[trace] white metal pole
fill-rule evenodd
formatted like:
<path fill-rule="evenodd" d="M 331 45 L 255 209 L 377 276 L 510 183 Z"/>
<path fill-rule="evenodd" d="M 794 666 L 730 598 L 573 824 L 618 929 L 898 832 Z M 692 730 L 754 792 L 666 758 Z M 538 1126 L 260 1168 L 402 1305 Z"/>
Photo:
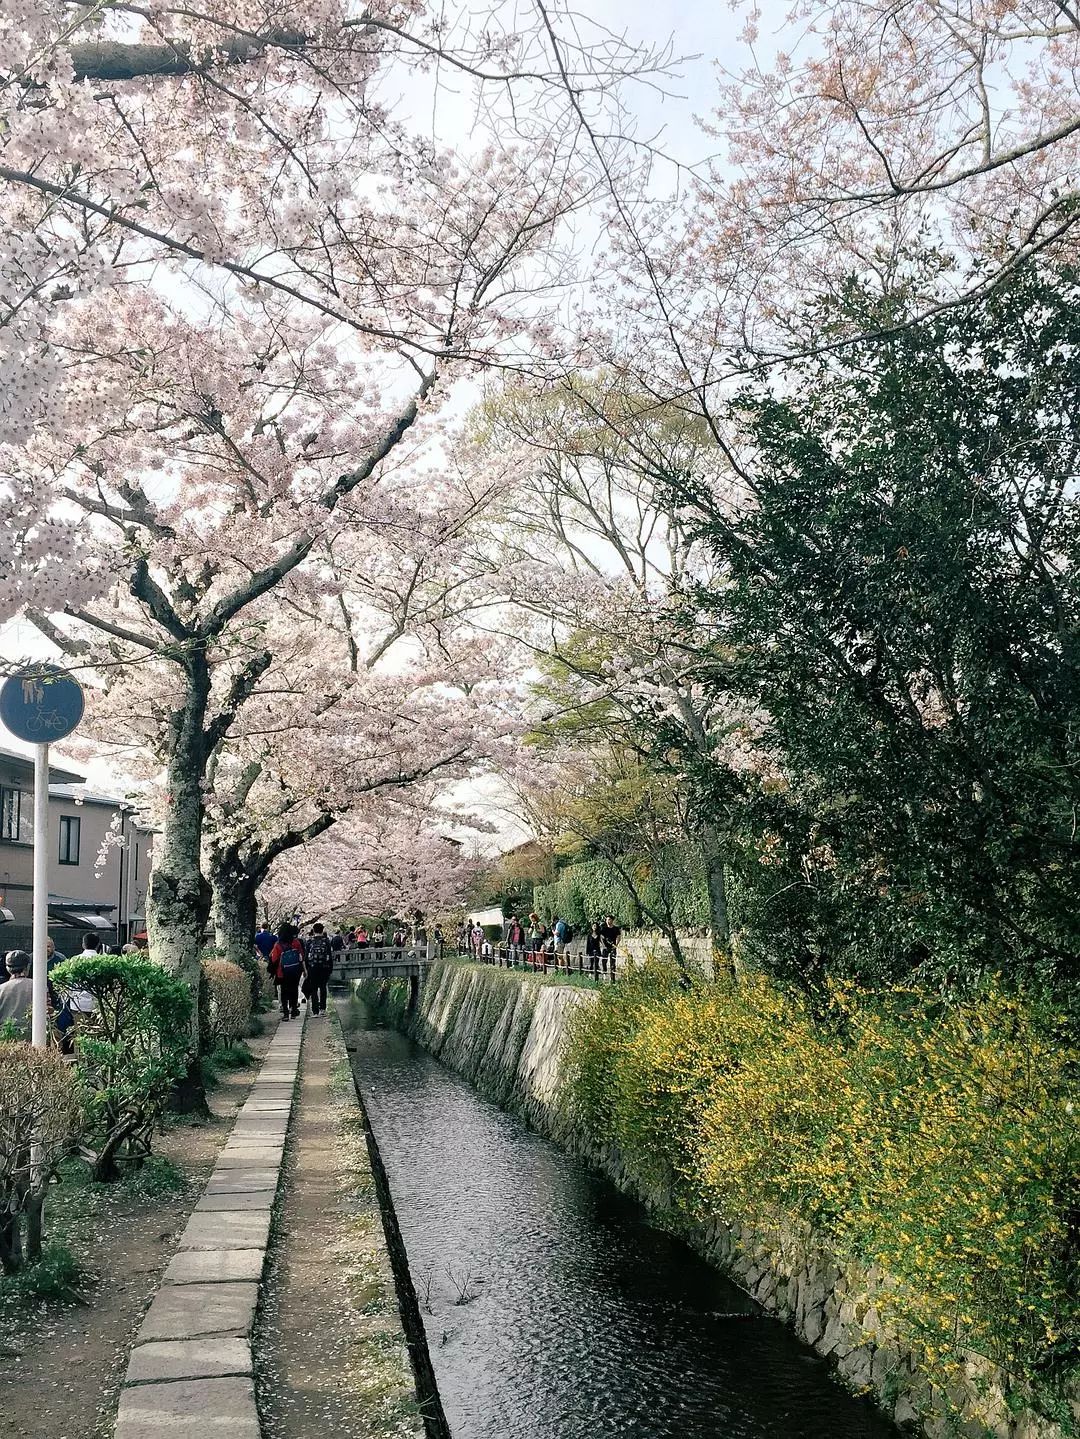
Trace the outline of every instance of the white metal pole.
<path fill-rule="evenodd" d="M 33 970 L 32 1019 L 32 1045 L 43 1049 L 47 1043 L 47 935 L 48 913 L 48 801 L 49 747 L 48 743 L 35 745 L 33 868 L 33 931 L 32 948 Z"/>

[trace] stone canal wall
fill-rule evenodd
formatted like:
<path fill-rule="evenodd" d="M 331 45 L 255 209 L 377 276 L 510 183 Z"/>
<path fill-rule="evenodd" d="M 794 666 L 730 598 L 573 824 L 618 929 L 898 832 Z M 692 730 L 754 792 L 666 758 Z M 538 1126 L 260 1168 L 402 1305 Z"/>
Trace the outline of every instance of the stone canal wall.
<path fill-rule="evenodd" d="M 502 970 L 449 962 L 433 967 L 412 1013 L 405 1013 L 405 986 L 369 990 L 386 1016 L 492 1100 L 527 1117 L 538 1130 L 581 1155 L 748 1291 L 765 1309 L 790 1324 L 805 1342 L 834 1362 L 841 1377 L 853 1390 L 873 1393 L 881 1406 L 906 1428 L 935 1439 L 1055 1439 L 1076 1431 L 1065 1417 L 1065 1427 L 1027 1409 L 1008 1377 L 982 1357 L 969 1352 L 957 1354 L 957 1375 L 947 1390 L 931 1385 L 921 1373 L 916 1353 L 900 1345 L 881 1322 L 875 1298 L 890 1284 L 889 1276 L 833 1254 L 807 1230 L 790 1226 L 768 1229 L 750 1224 L 690 1224 L 673 1210 L 665 1193 L 643 1191 L 617 1152 L 587 1144 L 574 1121 L 563 1058 L 571 1016 L 577 1006 L 594 1002 L 595 992 Z"/>

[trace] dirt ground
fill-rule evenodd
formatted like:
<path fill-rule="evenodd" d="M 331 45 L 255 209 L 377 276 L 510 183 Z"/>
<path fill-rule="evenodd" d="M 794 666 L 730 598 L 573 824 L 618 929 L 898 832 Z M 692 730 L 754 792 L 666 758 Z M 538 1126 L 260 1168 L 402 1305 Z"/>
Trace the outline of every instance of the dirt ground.
<path fill-rule="evenodd" d="M 423 1434 L 363 1131 L 344 1046 L 333 1015 L 308 1018 L 302 1056 L 299 1106 L 295 1111 L 261 1301 L 255 1347 L 257 1392 L 264 1436 L 273 1439 L 419 1439 Z"/>
<path fill-rule="evenodd" d="M 79 1297 L 35 1303 L 0 1296 L 0 1439 L 107 1439 L 112 1434 L 120 1386 L 132 1340 L 238 1110 L 259 1068 L 258 1064 L 224 1074 L 209 1098 L 214 1117 L 210 1122 L 177 1122 L 155 1141 L 155 1153 L 172 1161 L 182 1173 L 178 1185 L 161 1184 L 160 1170 L 109 1187 L 79 1183 L 80 1169 L 74 1169 L 74 1181 L 56 1189 L 46 1205 L 46 1236 L 65 1242 L 85 1270 Z M 276 1016 L 264 1016 L 265 1034 L 247 1042 L 260 1061 L 276 1028 Z"/>

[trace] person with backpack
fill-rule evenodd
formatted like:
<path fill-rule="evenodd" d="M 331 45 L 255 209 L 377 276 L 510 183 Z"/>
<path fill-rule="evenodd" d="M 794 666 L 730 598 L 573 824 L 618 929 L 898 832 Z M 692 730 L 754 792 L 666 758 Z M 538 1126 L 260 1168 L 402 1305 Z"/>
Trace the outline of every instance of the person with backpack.
<path fill-rule="evenodd" d="M 327 984 L 333 970 L 334 956 L 331 940 L 321 923 L 314 923 L 307 945 L 307 988 L 312 1015 L 325 1014 L 327 999 Z"/>
<path fill-rule="evenodd" d="M 280 927 L 278 940 L 271 954 L 271 959 L 275 963 L 279 986 L 283 1021 L 299 1016 L 299 988 L 306 971 L 304 955 L 295 926 L 284 922 Z"/>
<path fill-rule="evenodd" d="M 563 918 L 556 916 L 553 927 L 554 951 L 557 963 L 561 963 L 566 953 L 567 946 L 572 935 L 569 925 Z"/>

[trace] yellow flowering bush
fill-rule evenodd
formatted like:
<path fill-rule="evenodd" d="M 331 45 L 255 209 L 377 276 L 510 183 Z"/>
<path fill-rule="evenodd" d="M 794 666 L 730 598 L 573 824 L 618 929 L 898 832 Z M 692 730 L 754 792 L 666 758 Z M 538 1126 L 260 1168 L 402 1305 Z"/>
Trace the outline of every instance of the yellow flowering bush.
<path fill-rule="evenodd" d="M 1033 1004 L 995 991 L 953 1006 L 910 990 L 872 996 L 835 992 L 830 1020 L 823 1022 L 764 978 L 686 988 L 671 975 L 649 968 L 606 991 L 577 1015 L 570 1046 L 573 1106 L 593 1143 L 615 1146 L 640 1186 L 694 1218 L 726 1217 L 769 1225 L 788 1219 L 805 1222 L 838 1253 L 881 1268 L 891 1278 L 878 1297 L 878 1311 L 903 1340 L 921 1349 L 930 1371 L 946 1381 L 968 1350 L 1037 1382 L 1075 1369 L 1080 1355 L 1080 1144 L 1074 1111 L 1080 1058 L 1056 1020 Z"/>

